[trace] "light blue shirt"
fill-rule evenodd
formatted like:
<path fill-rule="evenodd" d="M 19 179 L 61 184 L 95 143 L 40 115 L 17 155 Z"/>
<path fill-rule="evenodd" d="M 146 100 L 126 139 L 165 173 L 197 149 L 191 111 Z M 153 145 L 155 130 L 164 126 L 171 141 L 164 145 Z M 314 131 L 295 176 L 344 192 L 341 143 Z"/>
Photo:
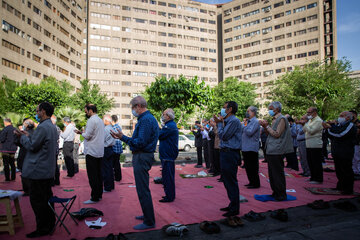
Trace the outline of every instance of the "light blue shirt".
<path fill-rule="evenodd" d="M 97 114 L 95 114 L 88 119 L 85 130 L 85 132 L 81 134 L 84 138 L 84 153 L 85 155 L 89 155 L 96 158 L 100 158 L 103 157 L 104 153 L 104 137 L 105 133 L 104 129 L 104 125 L 103 121 L 99 118 Z"/>
<path fill-rule="evenodd" d="M 217 124 L 218 128 L 218 133 L 220 141 L 220 148 L 223 149 L 227 148 L 234 149 L 241 149 L 242 143 L 241 145 L 242 126 L 240 121 L 236 116 L 232 115 L 231 116 L 227 118 L 224 121 L 224 126 L 222 122 L 221 122 Z"/>
<path fill-rule="evenodd" d="M 105 125 L 104 131 L 105 129 L 104 140 L 104 147 L 107 147 L 114 146 L 116 142 L 114 138 L 111 136 L 110 131 L 114 129 L 113 128 L 111 124 L 110 124 L 106 126 Z"/>
<path fill-rule="evenodd" d="M 256 117 L 252 117 L 254 118 L 249 119 L 246 126 L 243 127 L 242 142 L 242 151 L 249 151 L 258 152 L 259 150 L 260 127 L 259 121 Z"/>
<path fill-rule="evenodd" d="M 305 139 L 305 131 L 304 133 L 303 128 L 301 124 L 298 124 L 296 129 L 297 135 L 297 141 L 304 141 Z"/>

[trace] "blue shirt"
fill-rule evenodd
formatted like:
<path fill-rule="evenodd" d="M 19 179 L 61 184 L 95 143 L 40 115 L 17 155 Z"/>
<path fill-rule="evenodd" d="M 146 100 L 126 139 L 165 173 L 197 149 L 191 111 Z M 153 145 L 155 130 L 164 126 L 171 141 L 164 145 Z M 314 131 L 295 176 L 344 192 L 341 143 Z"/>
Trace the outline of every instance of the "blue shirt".
<path fill-rule="evenodd" d="M 159 150 L 160 159 L 163 160 L 175 160 L 177 157 L 179 152 L 178 147 L 179 136 L 178 129 L 176 124 L 173 120 L 169 120 L 171 121 L 166 122 L 164 126 L 160 131 L 159 135 L 159 139 L 160 143 Z"/>
<path fill-rule="evenodd" d="M 297 127 L 297 141 L 304 141 L 305 139 L 305 132 L 303 130 L 303 126 L 300 124 L 298 124 Z"/>
<path fill-rule="evenodd" d="M 131 151 L 141 151 L 151 153 L 155 152 L 159 134 L 159 128 L 158 123 L 154 117 L 149 111 L 146 111 L 140 115 L 139 115 L 137 124 L 136 124 L 134 132 L 131 138 L 124 135 L 121 139 L 124 142 L 129 145 Z"/>
<path fill-rule="evenodd" d="M 293 147 L 298 147 L 297 138 L 297 128 L 296 124 L 293 124 L 290 126 L 291 136 L 293 140 Z"/>
<path fill-rule="evenodd" d="M 232 115 L 231 116 L 227 118 L 223 121 L 225 126 L 221 122 L 217 124 L 218 128 L 218 133 L 220 141 L 220 148 L 223 149 L 227 148 L 234 149 L 241 149 L 242 143 L 241 139 L 242 137 L 242 126 L 240 121 L 236 116 Z"/>
<path fill-rule="evenodd" d="M 246 126 L 243 127 L 242 140 L 242 151 L 249 151 L 258 152 L 259 150 L 260 127 L 259 121 L 256 117 L 252 117 L 254 118 L 249 119 Z"/>
<path fill-rule="evenodd" d="M 113 147 L 113 149 L 114 153 L 119 154 L 121 154 L 123 152 L 122 145 L 122 141 L 118 139 L 116 139 L 115 144 Z M 122 131 L 121 126 L 120 128 L 119 123 L 118 125 L 117 123 L 113 125 L 113 129 L 115 132 L 120 131 Z"/>

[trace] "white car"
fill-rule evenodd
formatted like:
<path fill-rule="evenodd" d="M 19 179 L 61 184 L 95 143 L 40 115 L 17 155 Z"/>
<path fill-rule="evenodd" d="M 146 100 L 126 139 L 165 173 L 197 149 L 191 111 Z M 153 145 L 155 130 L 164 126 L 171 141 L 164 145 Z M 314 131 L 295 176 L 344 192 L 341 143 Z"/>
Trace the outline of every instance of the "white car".
<path fill-rule="evenodd" d="M 179 150 L 184 150 L 186 152 L 190 152 L 188 151 L 192 150 L 190 149 L 195 147 L 194 142 L 194 140 L 190 140 L 189 138 L 184 135 L 179 135 L 179 139 L 178 146 Z"/>

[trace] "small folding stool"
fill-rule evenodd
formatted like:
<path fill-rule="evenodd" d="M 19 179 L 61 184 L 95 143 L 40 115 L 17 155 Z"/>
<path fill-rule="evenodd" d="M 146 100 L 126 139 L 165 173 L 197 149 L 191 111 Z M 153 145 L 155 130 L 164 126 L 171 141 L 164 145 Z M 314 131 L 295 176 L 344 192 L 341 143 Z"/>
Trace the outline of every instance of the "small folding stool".
<path fill-rule="evenodd" d="M 63 226 L 69 235 L 71 234 L 70 232 L 64 223 L 64 221 L 67 215 L 71 215 L 70 216 L 76 224 L 77 226 L 78 224 L 78 223 L 74 217 L 72 216 L 70 212 L 69 212 L 76 198 L 76 195 L 70 198 L 59 198 L 55 196 L 51 197 L 48 202 L 48 204 L 54 213 L 57 219 L 57 220 L 53 229 L 51 232 L 51 235 L 55 230 L 57 225 L 60 223 L 60 227 Z M 52 204 L 57 204 L 55 203 L 60 203 L 63 207 L 63 209 L 59 215 L 57 214 L 55 210 L 55 205 L 53 209 Z"/>

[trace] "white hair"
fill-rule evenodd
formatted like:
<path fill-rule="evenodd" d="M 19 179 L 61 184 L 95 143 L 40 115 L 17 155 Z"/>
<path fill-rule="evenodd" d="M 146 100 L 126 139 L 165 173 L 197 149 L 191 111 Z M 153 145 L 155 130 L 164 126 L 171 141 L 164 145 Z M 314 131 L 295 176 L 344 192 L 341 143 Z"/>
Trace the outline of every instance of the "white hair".
<path fill-rule="evenodd" d="M 175 114 L 173 109 L 170 108 L 166 110 L 166 113 L 172 121 L 173 120 L 175 119 Z"/>
<path fill-rule="evenodd" d="M 282 105 L 279 101 L 275 101 L 269 104 L 269 108 L 271 106 L 273 106 L 274 109 L 278 109 L 280 113 L 282 109 Z"/>
<path fill-rule="evenodd" d="M 130 101 L 130 105 L 133 107 L 137 105 L 143 108 L 146 108 L 147 107 L 147 103 L 144 97 L 140 96 L 138 96 L 134 98 Z"/>
<path fill-rule="evenodd" d="M 103 116 L 103 119 L 106 121 L 110 122 L 111 124 L 112 120 L 112 119 L 110 115 L 108 114 L 107 114 Z"/>
<path fill-rule="evenodd" d="M 258 110 L 257 107 L 253 106 L 251 106 L 249 107 L 250 111 L 251 111 L 256 115 Z"/>

